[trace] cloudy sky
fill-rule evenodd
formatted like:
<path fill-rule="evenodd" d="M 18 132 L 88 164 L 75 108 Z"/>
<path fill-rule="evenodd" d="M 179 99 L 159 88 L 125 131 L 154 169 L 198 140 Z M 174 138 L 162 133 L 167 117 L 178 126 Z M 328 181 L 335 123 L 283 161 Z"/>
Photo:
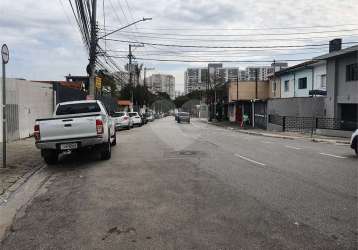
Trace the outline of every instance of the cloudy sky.
<path fill-rule="evenodd" d="M 193 66 L 207 66 L 206 61 L 229 61 L 223 64 L 243 68 L 249 65 L 267 65 L 274 60 L 292 60 L 308 59 L 326 52 L 327 46 L 284 48 L 293 45 L 327 44 L 330 39 L 340 37 L 346 42 L 345 47 L 355 45 L 351 42 L 358 41 L 358 5 L 356 0 L 288 0 L 284 1 L 272 0 L 213 0 L 209 1 L 151 0 L 104 0 L 98 0 L 98 23 L 102 34 L 143 17 L 152 17 L 151 21 L 143 22 L 108 37 L 113 40 L 102 41 L 100 46 L 105 47 L 117 65 L 124 68 L 129 43 L 117 41 L 145 42 L 149 43 L 188 46 L 184 48 L 148 44 L 141 48 L 135 49 L 134 54 L 139 62 L 156 69 L 152 72 L 173 74 L 176 78 L 176 88 L 183 91 L 183 75 L 186 68 Z M 61 80 L 69 73 L 73 75 L 85 74 L 85 68 L 88 62 L 88 55 L 75 22 L 68 0 L 0 0 L 0 42 L 9 44 L 11 58 L 7 70 L 9 76 L 37 80 Z M 172 62 L 154 61 L 150 59 L 169 60 L 179 60 L 187 62 Z M 228 62 L 249 60 L 257 62 Z M 277 48 L 266 48 L 271 46 L 284 46 Z M 291 65 L 299 62 L 291 61 Z"/>

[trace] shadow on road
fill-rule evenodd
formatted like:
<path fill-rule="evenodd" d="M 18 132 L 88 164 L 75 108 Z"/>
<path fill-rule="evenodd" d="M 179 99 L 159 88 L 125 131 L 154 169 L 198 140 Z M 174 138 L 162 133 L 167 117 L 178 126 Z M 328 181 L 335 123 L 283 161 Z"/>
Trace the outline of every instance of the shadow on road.
<path fill-rule="evenodd" d="M 57 164 L 52 165 L 48 165 L 49 168 L 59 170 L 72 170 L 82 168 L 80 169 L 92 167 L 96 165 L 100 162 L 101 162 L 99 152 L 97 152 L 93 150 L 90 151 L 78 152 L 74 152 L 70 154 L 64 155 L 66 154 L 62 154 L 59 156 L 59 160 Z"/>

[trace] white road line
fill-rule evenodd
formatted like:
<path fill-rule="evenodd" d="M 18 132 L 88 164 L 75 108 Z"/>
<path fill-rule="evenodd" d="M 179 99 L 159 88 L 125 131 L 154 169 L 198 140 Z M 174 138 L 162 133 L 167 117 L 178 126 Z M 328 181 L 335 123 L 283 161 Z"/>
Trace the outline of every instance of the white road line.
<path fill-rule="evenodd" d="M 266 166 L 266 164 L 259 162 L 256 161 L 240 155 L 238 154 L 234 154 L 235 156 L 250 162 L 263 166 Z"/>
<path fill-rule="evenodd" d="M 274 144 L 274 142 L 268 141 L 263 141 L 263 143 L 268 144 Z"/>
<path fill-rule="evenodd" d="M 324 153 L 320 153 L 321 155 L 330 156 L 335 158 L 344 159 L 348 157 L 346 157 L 341 156 L 330 154 Z"/>
<path fill-rule="evenodd" d="M 286 145 L 284 146 L 287 148 L 298 150 L 301 150 L 302 148 L 292 146 Z"/>

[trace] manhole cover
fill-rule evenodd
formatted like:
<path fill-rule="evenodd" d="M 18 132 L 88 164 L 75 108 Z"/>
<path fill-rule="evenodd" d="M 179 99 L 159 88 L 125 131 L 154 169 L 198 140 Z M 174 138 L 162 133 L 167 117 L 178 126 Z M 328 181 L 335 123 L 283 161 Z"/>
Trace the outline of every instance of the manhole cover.
<path fill-rule="evenodd" d="M 201 151 L 185 150 L 179 150 L 181 151 L 177 151 L 167 152 L 165 153 L 164 157 L 173 158 L 174 156 L 174 158 L 179 156 L 184 157 L 202 157 L 206 155 L 205 153 Z"/>
<path fill-rule="evenodd" d="M 180 150 L 179 155 L 196 155 L 197 153 L 197 151 L 181 151 Z"/>

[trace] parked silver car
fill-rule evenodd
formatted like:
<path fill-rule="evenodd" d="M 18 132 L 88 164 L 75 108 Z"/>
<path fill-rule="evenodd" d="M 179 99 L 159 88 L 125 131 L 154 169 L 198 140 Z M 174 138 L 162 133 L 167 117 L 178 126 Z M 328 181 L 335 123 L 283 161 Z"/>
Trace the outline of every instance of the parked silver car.
<path fill-rule="evenodd" d="M 116 112 L 112 115 L 115 125 L 116 130 L 118 130 L 122 128 L 125 128 L 129 130 L 129 129 L 133 127 L 133 121 L 127 112 L 123 111 L 119 112 Z"/>

